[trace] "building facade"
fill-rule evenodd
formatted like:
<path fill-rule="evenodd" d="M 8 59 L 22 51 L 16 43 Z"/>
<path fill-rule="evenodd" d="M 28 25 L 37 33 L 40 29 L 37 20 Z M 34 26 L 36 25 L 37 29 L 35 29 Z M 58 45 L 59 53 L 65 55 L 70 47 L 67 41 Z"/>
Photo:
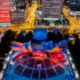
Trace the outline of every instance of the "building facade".
<path fill-rule="evenodd" d="M 38 5 L 41 6 L 42 4 L 42 0 L 37 0 Z"/>
<path fill-rule="evenodd" d="M 56 20 L 60 18 L 62 7 L 63 0 L 42 0 L 42 14 L 44 19 L 52 20 Z"/>
<path fill-rule="evenodd" d="M 71 10 L 70 14 L 73 15 L 79 15 L 80 17 L 80 0 L 69 0 L 69 7 Z"/>
<path fill-rule="evenodd" d="M 69 0 L 70 4 L 69 2 L 70 6 L 70 9 L 74 11 L 80 11 L 80 0 Z"/>
<path fill-rule="evenodd" d="M 16 24 L 24 23 L 25 19 L 25 15 L 24 17 L 25 13 L 24 15 L 26 7 L 26 0 L 10 0 L 10 13 L 11 23 Z"/>
<path fill-rule="evenodd" d="M 9 27 L 10 25 L 10 1 L 8 0 L 4 0 L 2 1 L 0 0 L 0 27 Z"/>

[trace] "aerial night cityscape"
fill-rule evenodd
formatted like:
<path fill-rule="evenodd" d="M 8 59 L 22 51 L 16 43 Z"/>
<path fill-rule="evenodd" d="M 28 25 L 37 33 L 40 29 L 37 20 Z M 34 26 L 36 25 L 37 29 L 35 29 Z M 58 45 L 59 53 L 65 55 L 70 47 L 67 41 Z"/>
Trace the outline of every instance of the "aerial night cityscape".
<path fill-rule="evenodd" d="M 0 0 L 0 80 L 80 80 L 80 0 Z"/>

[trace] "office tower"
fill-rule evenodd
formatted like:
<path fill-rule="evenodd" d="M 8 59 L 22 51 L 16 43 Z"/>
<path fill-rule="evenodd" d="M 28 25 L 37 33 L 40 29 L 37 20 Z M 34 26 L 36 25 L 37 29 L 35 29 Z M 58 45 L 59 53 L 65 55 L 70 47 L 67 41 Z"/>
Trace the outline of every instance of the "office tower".
<path fill-rule="evenodd" d="M 16 6 L 17 9 L 21 10 L 22 9 L 26 9 L 26 5 L 25 0 L 15 0 Z"/>
<path fill-rule="evenodd" d="M 25 22 L 25 16 L 24 12 L 18 11 L 12 11 L 14 12 L 10 12 L 11 19 L 11 23 L 16 24 L 20 24 Z"/>
<path fill-rule="evenodd" d="M 73 15 L 79 15 L 80 17 L 80 0 L 69 0 L 69 7 L 71 10 L 70 14 Z"/>
<path fill-rule="evenodd" d="M 10 10 L 10 1 L 8 0 L 4 0 L 2 1 L 0 0 L 0 27 L 9 27 L 10 25 L 10 12 L 9 14 Z"/>
<path fill-rule="evenodd" d="M 10 9 L 11 7 L 10 12 L 11 23 L 15 24 L 19 23 L 17 24 L 24 23 L 25 19 L 23 18 L 25 17 L 24 14 L 26 7 L 26 1 L 24 0 L 10 0 Z"/>
<path fill-rule="evenodd" d="M 51 20 L 56 20 L 60 18 L 62 7 L 63 0 L 42 0 L 42 14 L 44 19 Z"/>
<path fill-rule="evenodd" d="M 64 5 L 69 6 L 69 0 L 64 0 Z"/>
<path fill-rule="evenodd" d="M 74 11 L 80 11 L 80 0 L 69 0 L 70 2 L 70 9 Z"/>

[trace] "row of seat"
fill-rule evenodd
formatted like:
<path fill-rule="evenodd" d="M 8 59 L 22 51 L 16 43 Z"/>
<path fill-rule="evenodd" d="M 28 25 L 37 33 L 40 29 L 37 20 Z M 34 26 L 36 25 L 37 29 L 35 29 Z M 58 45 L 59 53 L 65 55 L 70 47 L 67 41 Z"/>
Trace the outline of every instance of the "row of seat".
<path fill-rule="evenodd" d="M 58 43 L 53 43 L 52 39 L 51 41 L 43 41 L 41 44 L 44 50 L 52 50 L 54 47 L 59 46 L 61 49 L 62 47 L 64 51 L 65 50 L 67 49 L 67 46 L 64 45 L 67 45 L 68 41 L 67 43 L 67 40 L 63 39 L 65 40 L 62 40 Z"/>
<path fill-rule="evenodd" d="M 13 50 L 22 51 L 23 51 L 23 48 L 25 48 L 25 50 L 26 50 L 30 49 L 28 48 L 31 47 L 31 42 L 27 42 L 23 43 L 19 42 L 15 42 L 12 44 Z M 23 47 L 23 46 L 24 46 L 25 47 Z"/>
<path fill-rule="evenodd" d="M 59 46 L 61 48 L 63 48 L 63 50 L 66 50 L 67 48 L 68 47 L 64 45 L 67 45 L 68 41 L 67 43 L 67 40 L 63 39 L 65 40 L 61 40 L 59 43 L 55 43 L 51 40 L 52 41 L 45 41 L 41 42 L 41 44 L 43 48 L 43 50 L 47 51 L 48 50 L 52 50 L 54 47 Z M 24 43 L 25 48 L 26 48 L 27 50 L 29 45 L 31 48 L 31 43 L 29 42 L 25 42 L 27 43 Z M 16 47 L 20 47 L 20 45 L 23 46 L 20 44 L 15 43 L 11 46 Z"/>

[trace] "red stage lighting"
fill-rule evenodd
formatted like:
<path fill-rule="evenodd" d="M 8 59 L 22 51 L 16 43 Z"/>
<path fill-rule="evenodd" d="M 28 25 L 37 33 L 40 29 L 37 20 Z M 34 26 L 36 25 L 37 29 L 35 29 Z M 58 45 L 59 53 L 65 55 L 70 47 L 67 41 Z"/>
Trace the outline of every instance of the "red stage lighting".
<path fill-rule="evenodd" d="M 44 58 L 45 57 L 44 53 L 40 51 L 37 51 L 33 53 L 33 56 L 38 57 L 40 57 Z"/>

